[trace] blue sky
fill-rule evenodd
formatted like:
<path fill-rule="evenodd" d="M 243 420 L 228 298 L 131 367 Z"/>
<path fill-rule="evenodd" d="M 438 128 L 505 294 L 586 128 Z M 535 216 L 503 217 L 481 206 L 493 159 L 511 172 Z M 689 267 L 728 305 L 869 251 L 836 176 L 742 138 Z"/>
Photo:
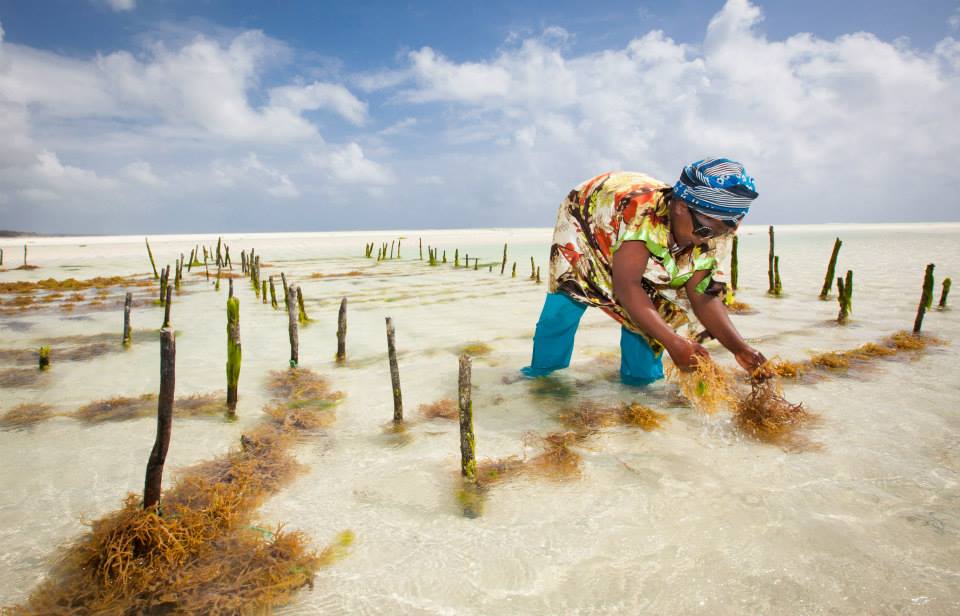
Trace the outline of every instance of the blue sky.
<path fill-rule="evenodd" d="M 580 180 L 613 168 L 639 170 L 672 182 L 685 162 L 714 155 L 739 158 L 756 177 L 760 196 L 749 223 L 960 220 L 956 201 L 942 194 L 960 150 L 955 110 L 960 107 L 960 2 L 763 1 L 665 2 L 304 2 L 92 0 L 0 2 L 0 14 L 0 229 L 104 233 L 552 225 L 561 197 Z"/>

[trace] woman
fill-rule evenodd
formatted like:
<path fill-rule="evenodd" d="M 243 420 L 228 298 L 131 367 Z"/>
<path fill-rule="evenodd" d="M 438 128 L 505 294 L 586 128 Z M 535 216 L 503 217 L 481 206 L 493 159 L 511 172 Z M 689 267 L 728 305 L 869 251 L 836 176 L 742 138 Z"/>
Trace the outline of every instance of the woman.
<path fill-rule="evenodd" d="M 723 158 L 701 160 L 685 167 L 678 182 L 672 187 L 641 173 L 621 172 L 605 173 L 581 184 L 568 194 L 559 211 L 551 249 L 550 288 L 535 333 L 532 363 L 521 371 L 532 378 L 569 366 L 577 326 L 586 306 L 596 306 L 621 323 L 621 381 L 631 385 L 645 385 L 663 377 L 662 352 L 666 350 L 680 370 L 691 370 L 699 357 L 710 357 L 704 346 L 675 332 L 678 327 L 689 322 L 688 307 L 710 335 L 728 349 L 742 367 L 750 372 L 764 363 L 765 356 L 745 342 L 730 320 L 722 301 L 727 290 L 717 255 L 736 231 L 756 196 L 754 181 L 740 163 Z"/>

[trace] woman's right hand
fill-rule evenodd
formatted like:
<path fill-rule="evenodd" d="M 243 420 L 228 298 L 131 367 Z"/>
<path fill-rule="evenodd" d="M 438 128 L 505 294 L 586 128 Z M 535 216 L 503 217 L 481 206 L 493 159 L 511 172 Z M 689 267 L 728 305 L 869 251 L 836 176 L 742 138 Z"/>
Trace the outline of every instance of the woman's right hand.
<path fill-rule="evenodd" d="M 710 359 L 710 355 L 706 348 L 694 341 L 678 336 L 676 340 L 667 350 L 675 365 L 683 372 L 689 372 L 694 370 L 700 358 Z"/>

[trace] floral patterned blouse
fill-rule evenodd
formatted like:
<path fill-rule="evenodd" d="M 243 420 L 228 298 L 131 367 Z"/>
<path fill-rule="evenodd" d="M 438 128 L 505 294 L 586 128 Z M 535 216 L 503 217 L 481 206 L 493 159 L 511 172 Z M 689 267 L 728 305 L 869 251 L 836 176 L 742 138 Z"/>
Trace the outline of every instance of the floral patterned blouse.
<path fill-rule="evenodd" d="M 615 252 L 625 241 L 643 241 L 651 255 L 641 283 L 664 321 L 675 329 L 691 321 L 689 303 L 683 286 L 695 272 L 705 270 L 710 272 L 696 287 L 696 292 L 722 295 L 725 291 L 725 275 L 719 266 L 719 259 L 728 247 L 728 236 L 707 240 L 678 254 L 671 254 L 670 220 L 668 214 L 671 186 L 643 174 L 630 172 L 608 172 L 583 182 L 569 193 L 559 209 L 550 255 L 550 292 L 562 292 L 579 302 L 598 307 L 632 331 L 642 335 L 656 352 L 662 351 L 662 345 L 642 332 L 614 297 L 612 263 Z"/>

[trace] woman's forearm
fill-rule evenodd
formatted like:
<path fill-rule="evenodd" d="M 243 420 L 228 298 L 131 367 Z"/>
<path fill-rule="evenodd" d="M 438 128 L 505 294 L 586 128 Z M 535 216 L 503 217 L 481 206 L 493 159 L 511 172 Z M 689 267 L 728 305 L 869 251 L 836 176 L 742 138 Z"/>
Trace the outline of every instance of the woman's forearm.
<path fill-rule="evenodd" d="M 718 297 L 699 293 L 694 291 L 689 295 L 693 309 L 697 318 L 710 334 L 727 349 L 735 354 L 740 352 L 749 347 L 731 321 L 726 308 Z"/>

